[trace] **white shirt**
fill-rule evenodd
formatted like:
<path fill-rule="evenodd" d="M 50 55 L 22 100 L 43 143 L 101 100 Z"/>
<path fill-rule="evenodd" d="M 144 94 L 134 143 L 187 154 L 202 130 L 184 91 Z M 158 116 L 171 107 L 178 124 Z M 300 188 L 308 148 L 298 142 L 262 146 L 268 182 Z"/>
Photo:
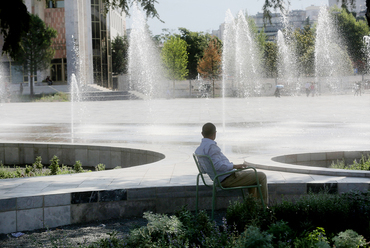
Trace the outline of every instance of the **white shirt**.
<path fill-rule="evenodd" d="M 214 165 L 216 172 L 216 174 L 219 174 L 234 170 L 233 165 L 221 151 L 221 150 L 217 145 L 217 144 L 214 140 L 207 138 L 203 138 L 201 143 L 199 147 L 196 149 L 195 153 L 199 155 L 208 155 L 211 159 Z M 212 168 L 203 168 L 205 171 L 210 177 L 213 181 L 215 176 L 212 170 Z M 225 175 L 220 177 L 219 178 L 220 182 L 230 175 Z"/>

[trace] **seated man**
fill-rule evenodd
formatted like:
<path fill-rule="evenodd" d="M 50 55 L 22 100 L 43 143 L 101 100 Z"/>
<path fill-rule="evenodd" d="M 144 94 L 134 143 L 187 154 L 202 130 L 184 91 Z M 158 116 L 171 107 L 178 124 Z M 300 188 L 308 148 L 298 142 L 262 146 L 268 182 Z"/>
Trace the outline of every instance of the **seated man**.
<path fill-rule="evenodd" d="M 231 174 L 222 176 L 219 177 L 220 182 L 223 187 L 227 187 L 244 186 L 256 184 L 255 174 L 253 170 L 236 171 L 236 169 L 242 169 L 247 167 L 243 164 L 235 164 L 231 163 L 221 151 L 216 142 L 214 141 L 216 137 L 216 127 L 211 123 L 206 123 L 202 129 L 202 136 L 204 137 L 200 145 L 195 152 L 198 155 L 206 155 L 210 157 L 214 165 L 217 174 L 225 173 L 226 172 L 235 170 L 235 172 Z M 268 195 L 267 180 L 266 175 L 262 172 L 257 172 L 258 179 L 260 184 L 262 185 L 261 189 L 263 198 L 266 205 L 268 205 Z M 249 193 L 256 197 L 258 196 L 256 188 L 249 189 Z M 206 173 L 210 176 L 213 181 L 214 178 L 213 172 L 207 170 L 207 168 L 204 168 Z"/>

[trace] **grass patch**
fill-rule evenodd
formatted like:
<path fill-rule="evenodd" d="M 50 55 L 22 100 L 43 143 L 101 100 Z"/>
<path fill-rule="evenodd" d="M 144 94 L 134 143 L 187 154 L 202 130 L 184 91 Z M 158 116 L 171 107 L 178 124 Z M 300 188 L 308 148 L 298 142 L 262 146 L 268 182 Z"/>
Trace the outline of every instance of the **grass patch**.
<path fill-rule="evenodd" d="M 33 100 L 35 102 L 69 102 L 70 100 L 70 95 L 64 92 L 56 92 L 58 93 L 50 94 L 42 94 L 44 95 L 34 97 Z"/>

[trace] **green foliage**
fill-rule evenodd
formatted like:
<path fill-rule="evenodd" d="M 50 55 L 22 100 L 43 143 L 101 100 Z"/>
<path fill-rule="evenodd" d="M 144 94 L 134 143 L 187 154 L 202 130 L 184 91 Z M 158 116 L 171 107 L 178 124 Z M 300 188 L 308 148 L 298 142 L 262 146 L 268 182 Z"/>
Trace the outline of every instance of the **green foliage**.
<path fill-rule="evenodd" d="M 275 223 L 273 223 L 269 226 L 267 231 L 268 233 L 273 235 L 273 243 L 278 244 L 283 244 L 287 243 L 291 240 L 293 239 L 293 231 L 289 226 L 287 222 L 283 221 L 278 221 Z"/>
<path fill-rule="evenodd" d="M 309 232 L 318 226 L 323 227 L 330 236 L 346 229 L 352 229 L 363 235 L 369 235 L 370 209 L 370 205 L 369 192 L 364 193 L 356 191 L 352 191 L 352 192 L 340 194 L 329 194 L 324 192 L 317 194 L 311 193 L 301 197 L 294 202 L 289 201 L 285 201 L 272 207 L 273 210 L 277 219 L 286 221 L 293 230 L 297 233 Z"/>
<path fill-rule="evenodd" d="M 50 171 L 51 176 L 52 175 L 56 175 L 60 173 L 61 171 L 59 165 L 59 159 L 55 154 L 52 159 L 50 161 L 51 163 L 49 167 Z"/>
<path fill-rule="evenodd" d="M 0 33 L 3 37 L 4 41 L 2 49 L 2 53 L 8 54 L 12 57 L 19 52 L 22 48 L 20 43 L 22 35 L 28 32 L 29 28 L 30 19 L 30 15 L 23 1 L 24 0 L 13 0 L 11 1 L 0 1 Z"/>
<path fill-rule="evenodd" d="M 44 94 L 38 99 L 34 99 L 35 102 L 68 102 L 70 101 L 69 96 L 70 95 L 64 92 L 56 92 L 58 93 L 48 94 Z"/>
<path fill-rule="evenodd" d="M 117 7 L 121 9 L 128 15 L 129 15 L 129 10 L 132 5 L 134 1 L 134 0 L 109 0 L 103 0 L 104 6 L 103 4 L 106 13 L 108 12 L 110 8 L 117 8 Z M 141 6 L 146 13 L 146 16 L 149 17 L 153 18 L 157 18 L 161 21 L 159 17 L 159 15 L 154 5 L 157 1 L 158 0 L 135 0 L 136 1 L 140 7 Z"/>
<path fill-rule="evenodd" d="M 268 77 L 276 77 L 277 75 L 277 64 L 278 48 L 276 43 L 274 42 L 266 42 L 265 47 L 264 45 L 263 58 L 264 63 L 265 75 Z"/>
<path fill-rule="evenodd" d="M 241 234 L 234 247 L 239 248 L 271 248 L 275 247 L 272 244 L 273 235 L 269 234 L 266 232 L 262 232 L 259 228 L 254 226 L 251 226 Z"/>
<path fill-rule="evenodd" d="M 350 229 L 343 232 L 341 232 L 336 236 L 332 239 L 336 248 L 356 248 L 361 247 L 366 245 L 366 242 L 363 236 L 361 235 Z"/>
<path fill-rule="evenodd" d="M 237 230 L 240 232 L 244 231 L 247 225 L 252 225 L 258 227 L 265 228 L 272 223 L 274 219 L 273 212 L 270 211 L 263 208 L 261 202 L 252 196 L 248 195 L 243 202 L 237 201 L 231 202 L 227 210 L 226 217 L 228 223 L 236 226 Z"/>
<path fill-rule="evenodd" d="M 174 247 L 182 247 L 186 244 L 183 238 L 184 234 L 183 226 L 181 222 L 176 216 L 169 216 L 161 214 L 154 214 L 150 212 L 144 212 L 144 218 L 148 220 L 148 225 L 132 230 L 129 237 L 127 241 L 127 247 L 168 247 L 170 244 Z"/>
<path fill-rule="evenodd" d="M 92 172 L 89 170 L 83 170 L 82 165 L 80 161 L 76 161 L 75 166 L 74 164 L 73 168 L 62 164 L 61 169 L 59 166 L 59 160 L 57 156 L 54 156 L 48 169 L 43 168 L 42 160 L 41 156 L 37 156 L 32 166 L 26 164 L 24 169 L 18 166 L 14 166 L 14 168 L 11 168 L 8 166 L 5 167 L 1 162 L 0 165 L 0 179 L 13 178 L 25 177 L 42 176 L 54 175 L 67 174 L 87 172 Z M 101 171 L 105 169 L 105 165 L 100 164 Z"/>
<path fill-rule="evenodd" d="M 189 243 L 190 247 L 232 247 L 235 243 L 237 236 L 237 232 L 233 226 L 229 226 L 224 218 L 220 227 L 215 222 L 211 221 L 209 217 L 205 211 L 201 211 L 196 215 L 194 215 L 184 207 L 176 215 L 183 224 L 185 232 L 185 239 Z"/>
<path fill-rule="evenodd" d="M 9 170 L 9 167 L 4 167 L 4 166 L 1 162 L 0 167 L 0 179 L 14 178 L 16 177 L 16 173 L 13 172 Z"/>
<path fill-rule="evenodd" d="M 77 161 L 76 161 L 73 167 L 73 168 L 76 173 L 80 173 L 84 171 L 83 170 L 82 164 L 79 160 Z"/>
<path fill-rule="evenodd" d="M 110 237 L 101 239 L 86 247 L 91 248 L 114 248 L 127 247 L 125 243 L 124 244 L 124 240 L 117 237 L 117 232 L 111 232 L 113 233 L 108 233 L 109 236 Z"/>
<path fill-rule="evenodd" d="M 33 162 L 33 167 L 37 169 L 38 170 L 42 170 L 43 168 L 42 160 L 41 156 L 37 156 L 34 163 Z"/>
<path fill-rule="evenodd" d="M 112 44 L 112 72 L 115 74 L 122 74 L 127 73 L 128 67 L 128 51 L 129 45 L 128 41 L 127 36 L 118 36 L 113 39 Z"/>
<path fill-rule="evenodd" d="M 45 23 L 36 15 L 31 14 L 30 23 L 30 27 L 29 31 L 22 36 L 21 43 L 23 49 L 16 54 L 13 58 L 18 64 L 22 65 L 24 70 L 23 73 L 31 75 L 30 90 L 30 95 L 33 96 L 33 75 L 35 75 L 36 71 L 43 70 L 47 69 L 50 65 L 52 59 L 56 51 L 51 47 L 52 43 L 52 39 L 57 37 L 57 31 L 50 27 L 46 27 Z"/>
<path fill-rule="evenodd" d="M 347 165 L 344 159 L 338 160 L 336 162 L 332 162 L 330 168 L 340 169 L 355 170 L 364 170 L 369 171 L 370 169 L 370 154 L 366 155 L 362 155 L 362 156 L 358 163 L 356 159 L 355 161 L 354 159 L 353 164 Z"/>
<path fill-rule="evenodd" d="M 361 72 L 364 68 L 365 64 L 364 60 L 366 56 L 364 48 L 363 37 L 369 34 L 370 30 L 366 22 L 362 20 L 358 20 L 350 13 L 344 9 L 333 8 L 332 10 L 334 17 L 336 20 L 338 29 L 342 36 L 347 47 L 348 52 L 351 59 L 354 63 L 355 68 L 358 68 Z M 340 14 L 336 13 L 340 12 Z"/>
<path fill-rule="evenodd" d="M 317 242 L 323 242 L 328 243 L 327 237 L 326 236 L 325 229 L 321 227 L 318 227 L 310 233 L 308 235 L 307 239 L 310 240 Z"/>
<path fill-rule="evenodd" d="M 167 77 L 172 80 L 183 80 L 188 74 L 187 64 L 188 60 L 188 55 L 186 50 L 187 46 L 186 42 L 178 37 L 173 36 L 164 43 L 162 51 L 162 57 L 166 72 Z"/>
<path fill-rule="evenodd" d="M 197 69 L 198 64 L 200 60 L 203 56 L 204 52 L 208 45 L 210 40 L 213 38 L 210 34 L 205 34 L 202 32 L 192 32 L 185 28 L 179 28 L 180 34 L 180 38 L 186 42 L 187 46 L 188 61 L 187 65 L 188 73 L 187 79 L 192 79 L 196 78 L 198 74 Z"/>
<path fill-rule="evenodd" d="M 295 40 L 296 48 L 296 53 L 298 57 L 299 67 L 302 72 L 305 76 L 313 76 L 315 73 L 315 30 L 308 25 L 307 25 L 302 29 L 296 29 L 293 34 Z"/>
<path fill-rule="evenodd" d="M 101 171 L 105 170 L 105 165 L 101 163 L 99 164 L 95 167 L 96 172 L 97 171 Z"/>

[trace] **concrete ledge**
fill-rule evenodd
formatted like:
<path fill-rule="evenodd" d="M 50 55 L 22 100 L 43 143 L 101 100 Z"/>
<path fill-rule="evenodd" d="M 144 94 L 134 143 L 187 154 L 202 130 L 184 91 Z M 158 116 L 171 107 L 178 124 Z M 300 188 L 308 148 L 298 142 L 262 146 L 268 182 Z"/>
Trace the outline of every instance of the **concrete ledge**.
<path fill-rule="evenodd" d="M 60 162 L 66 165 L 73 165 L 77 160 L 81 161 L 82 165 L 88 167 L 94 167 L 100 163 L 104 163 L 107 169 L 112 169 L 118 166 L 124 168 L 156 162 L 165 158 L 164 154 L 152 151 L 118 147 L 100 146 L 87 145 L 65 144 L 25 143 L 0 143 L 0 162 L 4 164 L 10 165 L 27 164 L 31 165 L 37 156 L 41 156 L 43 163 L 47 165 L 54 155 L 58 156 Z"/>
<path fill-rule="evenodd" d="M 157 213 L 173 213 L 186 204 L 190 210 L 195 210 L 195 186 L 180 186 L 176 187 L 163 187 L 141 188 L 124 189 L 78 192 L 62 194 L 36 196 L 13 198 L 0 200 L 0 233 L 7 233 L 45 228 L 52 228 L 65 225 L 95 221 L 101 221 L 114 218 L 134 217 L 132 216 L 142 217 L 143 212 L 150 211 Z M 366 191 L 370 189 L 370 183 L 273 183 L 268 185 L 269 189 L 269 197 L 270 203 L 279 202 L 283 199 L 292 199 L 297 198 L 311 191 L 318 192 L 323 189 L 327 189 L 331 193 L 343 193 L 352 190 Z M 236 200 L 241 199 L 241 193 L 238 189 L 233 191 L 219 191 L 217 199 L 216 209 L 226 209 L 231 200 Z M 212 192 L 211 188 L 202 185 L 199 190 L 200 199 L 199 204 L 199 209 L 211 209 Z"/>
<path fill-rule="evenodd" d="M 369 156 L 370 151 L 332 151 L 328 152 L 316 152 L 300 154 L 277 155 L 257 156 L 252 156 L 245 159 L 244 163 L 259 169 L 298 173 L 322 175 L 354 177 L 366 178 L 370 178 L 370 171 L 348 170 L 327 168 L 333 162 L 344 159 L 348 163 L 352 163 L 356 158 L 357 162 L 363 156 Z"/>

